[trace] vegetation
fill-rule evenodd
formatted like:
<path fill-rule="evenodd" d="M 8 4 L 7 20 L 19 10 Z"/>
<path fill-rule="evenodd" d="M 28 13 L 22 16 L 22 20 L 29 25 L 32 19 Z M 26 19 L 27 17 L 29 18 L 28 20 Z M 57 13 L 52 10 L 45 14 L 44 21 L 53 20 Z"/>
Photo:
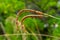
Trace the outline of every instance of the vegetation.
<path fill-rule="evenodd" d="M 0 0 L 0 40 L 60 40 L 59 36 L 60 38 L 60 13 L 59 15 L 60 11 L 60 1 L 56 0 Z M 22 13 L 18 13 L 21 12 L 22 11 Z"/>

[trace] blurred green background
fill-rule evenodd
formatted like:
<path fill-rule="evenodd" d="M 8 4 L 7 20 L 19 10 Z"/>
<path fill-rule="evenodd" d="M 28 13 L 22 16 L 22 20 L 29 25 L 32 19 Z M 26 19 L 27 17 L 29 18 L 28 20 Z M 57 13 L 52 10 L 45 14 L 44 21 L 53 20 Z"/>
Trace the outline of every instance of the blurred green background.
<path fill-rule="evenodd" d="M 19 10 L 26 9 L 31 9 L 43 12 L 44 13 L 54 16 L 58 18 L 60 18 L 60 0 L 0 0 L 0 35 L 3 34 L 1 35 L 3 35 L 7 33 L 8 34 L 13 34 L 20 33 L 16 31 L 16 23 L 15 25 L 16 16 L 19 11 Z M 31 31 L 36 34 L 41 34 L 39 33 L 44 34 L 45 34 L 57 37 L 60 37 L 60 19 L 57 19 L 47 16 L 43 18 L 41 18 L 41 19 L 37 17 L 35 18 L 29 17 L 31 18 L 27 18 L 24 20 L 24 24 L 26 28 L 26 29 L 28 32 L 28 33 L 32 33 L 30 31 Z M 35 35 L 36 36 L 31 35 L 27 35 L 26 38 L 26 40 L 41 40 L 39 36 Z M 22 37 L 22 35 L 11 35 L 13 36 L 9 36 L 10 40 L 23 40 Z M 23 12 L 21 15 L 20 17 L 19 15 L 19 21 L 25 16 L 27 15 L 34 14 L 36 13 L 27 12 Z M 42 38 L 42 40 L 60 40 L 60 39 L 56 38 L 47 37 L 43 36 L 41 36 Z M 8 40 L 8 38 L 3 36 L 0 36 L 0 38 L 0 40 Z M 29 27 L 31 30 L 29 31 Z M 37 29 L 38 29 L 38 30 L 37 31 Z"/>

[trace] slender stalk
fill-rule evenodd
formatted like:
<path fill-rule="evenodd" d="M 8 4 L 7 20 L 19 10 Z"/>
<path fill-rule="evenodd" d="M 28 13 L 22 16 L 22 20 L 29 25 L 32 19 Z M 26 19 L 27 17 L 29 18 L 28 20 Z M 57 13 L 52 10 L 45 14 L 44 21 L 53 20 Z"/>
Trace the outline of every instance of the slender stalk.
<path fill-rule="evenodd" d="M 9 40 L 11 39 L 7 36 L 9 35 L 5 35 L 6 33 L 3 25 L 2 24 L 1 22 L 0 24 L 0 29 L 1 27 L 0 31 L 1 29 L 2 31 L 1 30 L 2 34 L 0 34 L 4 36 L 2 37 L 6 37 L 7 40 Z"/>
<path fill-rule="evenodd" d="M 4 34 L 9 36 L 20 35 L 38 35 L 50 37 L 60 39 L 60 37 L 53 36 L 44 34 Z M 0 36 L 4 36 L 5 35 L 0 35 Z"/>
<path fill-rule="evenodd" d="M 16 19 L 17 22 L 19 16 L 24 12 L 29 12 L 27 11 L 31 12 L 35 12 L 35 14 L 39 15 L 43 15 L 47 16 L 60 20 L 60 18 L 57 18 L 51 15 L 38 11 L 30 9 L 22 9 L 24 10 L 20 10 L 17 14 Z M 41 18 L 41 17 L 40 16 L 40 18 Z"/>
<path fill-rule="evenodd" d="M 38 34 L 40 34 L 40 32 L 38 26 L 36 22 L 36 19 L 35 21 L 33 20 L 34 23 L 36 27 Z M 41 38 L 40 35 L 37 35 L 39 40 L 42 40 L 42 36 Z"/>

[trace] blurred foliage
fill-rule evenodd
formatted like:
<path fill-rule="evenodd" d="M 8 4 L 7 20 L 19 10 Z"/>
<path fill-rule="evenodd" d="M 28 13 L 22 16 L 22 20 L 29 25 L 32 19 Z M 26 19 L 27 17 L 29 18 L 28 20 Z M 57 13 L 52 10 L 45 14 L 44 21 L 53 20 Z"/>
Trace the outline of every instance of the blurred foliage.
<path fill-rule="evenodd" d="M 18 11 L 22 9 L 28 8 L 28 9 L 34 9 L 34 10 L 38 10 L 53 16 L 58 17 L 60 18 L 60 14 L 59 13 L 60 13 L 60 1 L 57 0 L 45 0 L 45 1 L 44 0 L 0 0 L 0 22 L 2 22 L 5 29 L 6 33 L 8 33 L 8 34 L 14 34 L 16 30 L 16 24 L 15 24 L 16 15 Z M 36 18 L 32 18 L 30 17 L 30 18 L 27 18 L 24 20 L 24 24 L 28 32 L 31 33 L 31 31 L 34 33 L 39 34 L 39 33 L 46 34 L 46 33 L 50 35 L 57 36 L 59 37 L 60 36 L 60 31 L 59 31 L 60 30 L 60 20 L 56 20 L 56 19 L 50 17 L 45 17 L 45 18 L 40 19 L 36 17 Z M 17 34 L 16 36 L 9 36 L 11 38 L 11 40 L 22 40 L 22 38 L 21 38 L 22 36 L 20 35 L 18 36 Z M 25 12 L 21 14 L 21 16 L 19 17 L 19 22 L 23 17 L 27 15 L 33 14 L 29 12 Z M 31 36 L 27 36 L 27 40 L 36 40 L 36 37 L 39 37 L 37 36 L 35 37 L 31 35 Z M 44 39 L 49 40 L 49 39 L 51 40 L 50 38 L 47 37 L 47 38 Z M 1 40 L 3 40 L 4 37 L 0 37 Z M 53 40 L 56 40 L 56 39 L 53 39 Z M 47 24 L 46 26 L 45 24 Z M 30 28 L 31 30 L 29 30 Z M 39 29 L 37 30 L 37 29 Z M 40 30 L 38 31 L 38 30 Z M 43 40 L 45 40 L 43 39 Z M 45 26 L 44 25 L 45 25 Z M 57 26 L 56 26 L 57 25 Z"/>

